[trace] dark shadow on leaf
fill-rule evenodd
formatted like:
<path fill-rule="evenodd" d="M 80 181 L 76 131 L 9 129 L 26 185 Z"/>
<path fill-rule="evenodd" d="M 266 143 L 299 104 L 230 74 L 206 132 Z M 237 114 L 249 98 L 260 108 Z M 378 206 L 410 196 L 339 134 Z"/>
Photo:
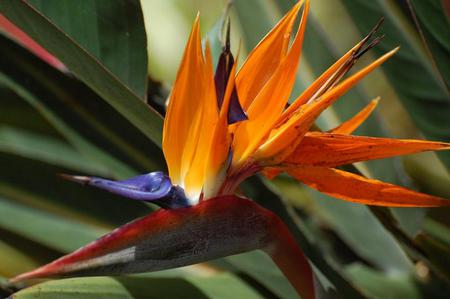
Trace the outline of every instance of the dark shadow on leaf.
<path fill-rule="evenodd" d="M 206 299 L 210 298 L 194 285 L 186 280 L 177 278 L 153 278 L 121 277 L 115 277 L 114 279 L 120 283 L 135 299 L 169 299 L 173 298 L 200 299 Z"/>

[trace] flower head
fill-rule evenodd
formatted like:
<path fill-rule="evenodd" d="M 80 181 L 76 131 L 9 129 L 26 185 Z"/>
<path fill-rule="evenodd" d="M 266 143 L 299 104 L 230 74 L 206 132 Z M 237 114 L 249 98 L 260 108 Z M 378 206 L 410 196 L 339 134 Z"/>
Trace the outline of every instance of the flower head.
<path fill-rule="evenodd" d="M 368 35 L 345 54 L 298 96 L 292 103 L 288 104 L 298 68 L 309 10 L 309 0 L 298 2 L 278 23 L 252 51 L 237 73 L 237 62 L 230 51 L 229 26 L 225 43 L 214 73 L 211 51 L 207 40 L 203 49 L 201 41 L 199 15 L 195 21 L 177 75 L 170 97 L 164 124 L 162 146 L 170 176 L 157 172 L 118 182 L 98 178 L 70 177 L 76 181 L 89 184 L 133 199 L 151 201 L 165 208 L 176 208 L 196 205 L 202 200 L 224 195 L 233 195 L 239 185 L 245 178 L 260 172 L 271 178 L 283 171 L 311 187 L 335 197 L 364 204 L 394 206 L 420 206 L 424 207 L 448 205 L 450 201 L 340 170 L 335 168 L 346 164 L 432 150 L 446 150 L 450 148 L 448 143 L 413 140 L 403 140 L 349 135 L 358 128 L 377 106 L 378 99 L 372 101 L 359 113 L 339 126 L 327 132 L 314 129 L 314 123 L 321 113 L 335 102 L 363 78 L 395 54 L 399 48 L 393 49 L 359 71 L 345 79 L 344 77 L 363 54 L 379 43 L 383 36 L 373 38 L 381 24 L 382 19 Z M 294 22 L 303 5 L 301 19 L 294 38 L 290 45 Z"/>
<path fill-rule="evenodd" d="M 311 131 L 312 126 L 320 114 L 337 100 L 360 80 L 395 54 L 398 48 L 387 53 L 368 66 L 344 80 L 344 76 L 363 54 L 380 42 L 382 37 L 372 38 L 381 22 L 363 39 L 325 72 L 289 105 L 288 101 L 293 87 L 299 62 L 309 9 L 309 1 L 299 1 L 267 35 L 250 54 L 239 71 L 235 76 L 236 65 L 227 41 L 214 76 L 208 41 L 203 54 L 201 43 L 198 16 L 193 26 L 169 101 L 168 109 L 164 124 L 163 147 L 172 183 L 183 188 L 190 205 L 215 196 L 233 194 L 241 181 L 260 171 L 271 177 L 284 170 L 306 184 L 321 191 L 342 199 L 370 204 L 405 206 L 427 206 L 446 205 L 448 201 L 342 171 L 334 167 L 356 162 L 430 150 L 449 149 L 449 144 L 415 140 L 401 140 L 353 136 L 349 135 L 370 115 L 379 100 L 374 100 L 358 114 L 338 127 L 328 132 Z M 299 26 L 291 45 L 289 45 L 295 20 L 303 4 L 303 10 Z"/>
<path fill-rule="evenodd" d="M 340 199 L 367 204 L 394 206 L 447 206 L 450 201 L 350 173 L 336 168 L 345 164 L 425 151 L 450 149 L 450 144 L 416 140 L 402 140 L 351 135 L 376 107 L 379 100 L 373 101 L 359 113 L 339 126 L 327 132 L 314 129 L 314 123 L 320 114 L 364 77 L 391 57 L 399 48 L 392 50 L 361 70 L 345 79 L 345 75 L 364 53 L 380 42 L 381 37 L 373 37 L 380 23 L 364 38 L 328 69 L 289 105 L 288 101 L 293 87 L 300 58 L 309 9 L 309 0 L 298 2 L 252 51 L 239 71 L 227 38 L 214 73 L 211 51 L 207 41 L 202 49 L 199 16 L 195 20 L 170 98 L 164 125 L 162 145 L 169 173 L 155 172 L 120 181 L 113 181 L 94 177 L 65 176 L 72 180 L 94 186 L 136 200 L 151 201 L 165 208 L 121 227 L 80 249 L 38 269 L 18 276 L 15 281 L 34 278 L 127 273 L 159 270 L 182 266 L 255 249 L 263 249 L 269 254 L 304 298 L 314 298 L 314 287 L 310 265 L 278 216 L 249 200 L 232 196 L 241 182 L 246 178 L 259 172 L 271 178 L 283 171 L 311 187 Z M 294 38 L 290 45 L 295 19 L 304 3 L 301 19 Z"/>

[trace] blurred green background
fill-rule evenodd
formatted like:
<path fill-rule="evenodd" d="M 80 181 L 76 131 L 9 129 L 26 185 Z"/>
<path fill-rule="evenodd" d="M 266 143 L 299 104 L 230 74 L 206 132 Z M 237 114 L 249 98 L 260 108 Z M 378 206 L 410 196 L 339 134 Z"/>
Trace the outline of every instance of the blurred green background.
<path fill-rule="evenodd" d="M 159 143 L 162 120 L 157 113 L 143 108 L 145 101 L 163 114 L 164 102 L 174 78 L 194 17 L 200 11 L 202 35 L 210 39 L 216 58 L 220 49 L 218 34 L 227 1 L 189 0 L 143 0 L 29 1 L 29 6 L 17 1 L 0 2 L 0 12 L 60 59 L 72 72 L 62 72 L 50 66 L 15 42 L 6 31 L 0 36 L 0 298 L 8 296 L 24 285 L 12 286 L 5 283 L 7 278 L 52 260 L 83 245 L 118 226 L 152 211 L 151 207 L 61 180 L 56 173 L 84 174 L 120 178 L 165 168 Z M 297 95 L 330 65 L 362 38 L 381 17 L 386 18 L 381 32 L 387 35 L 382 42 L 356 65 L 356 70 L 399 44 L 401 51 L 381 68 L 370 75 L 321 116 L 318 125 L 325 130 L 352 116 L 374 98 L 380 95 L 381 101 L 376 112 L 355 134 L 362 135 L 437 140 L 450 142 L 450 68 L 449 17 L 444 1 L 436 0 L 321 0 L 311 2 L 311 9 L 298 76 L 293 95 Z M 282 217 L 314 265 L 321 289 L 320 298 L 448 298 L 450 294 L 450 230 L 449 209 L 394 209 L 372 208 L 333 199 L 302 186 L 285 175 L 271 182 L 259 177 L 250 180 L 241 188 L 250 196 Z M 41 298 L 236 298 L 296 298 L 295 292 L 270 259 L 260 252 L 252 252 L 185 268 L 120 278 L 83 278 L 48 282 L 19 292 L 12 298 L 32 298 L 39 293 Z M 424 153 L 405 157 L 357 164 L 357 169 L 365 175 L 443 197 L 450 198 L 449 154 Z M 240 62 L 268 31 L 295 2 L 288 0 L 234 0 L 230 10 L 233 52 L 242 43 Z M 44 14 L 47 19 L 40 18 L 35 11 Z"/>

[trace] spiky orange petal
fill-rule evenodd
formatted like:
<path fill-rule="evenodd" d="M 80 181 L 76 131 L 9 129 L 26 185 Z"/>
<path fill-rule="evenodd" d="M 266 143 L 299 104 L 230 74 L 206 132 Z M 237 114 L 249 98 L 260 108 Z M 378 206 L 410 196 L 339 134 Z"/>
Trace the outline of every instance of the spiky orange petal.
<path fill-rule="evenodd" d="M 286 54 L 292 30 L 293 24 L 301 6 L 304 1 L 299 1 L 278 23 L 260 42 L 249 55 L 239 72 L 236 79 L 236 84 L 238 89 L 239 97 L 242 106 L 245 110 L 249 107 L 253 100 L 273 74 L 284 58 Z"/>
<path fill-rule="evenodd" d="M 216 193 L 217 189 L 219 188 L 226 173 L 225 163 L 226 163 L 229 155 L 231 143 L 231 137 L 228 128 L 228 115 L 231 97 L 235 84 L 235 75 L 238 62 L 236 59 L 231 69 L 225 92 L 224 99 L 216 126 L 212 130 L 212 138 L 210 148 L 208 152 L 206 162 L 207 160 L 204 188 L 204 194 L 205 198 L 208 198 Z"/>
<path fill-rule="evenodd" d="M 282 118 L 281 116 L 277 124 L 281 124 L 284 122 L 300 107 L 308 102 L 326 83 L 346 62 L 353 54 L 356 49 L 359 48 L 362 42 L 359 42 L 330 67 L 305 90 L 300 96 L 296 98 L 293 102 L 283 113 Z"/>
<path fill-rule="evenodd" d="M 199 123 L 200 103 L 198 99 L 201 98 L 204 91 L 204 85 L 203 80 L 198 79 L 203 77 L 203 58 L 200 39 L 200 31 L 199 16 L 197 16 L 184 53 L 170 97 L 169 104 L 164 122 L 162 146 L 171 179 L 176 184 L 183 185 L 184 177 L 191 162 L 194 148 L 196 143 L 194 131 L 197 130 Z M 192 78 L 198 78 L 193 81 Z"/>
<path fill-rule="evenodd" d="M 201 112 L 198 118 L 200 121 L 200 125 L 195 133 L 198 135 L 198 140 L 196 145 L 194 148 L 193 159 L 186 176 L 185 181 L 185 190 L 189 198 L 198 198 L 202 189 L 206 175 L 205 170 L 208 161 L 205 158 L 205 153 L 211 152 L 211 148 L 214 131 L 218 121 L 219 115 L 217 105 L 215 85 L 214 81 L 213 66 L 209 43 L 207 40 L 205 50 L 205 64 L 203 70 L 203 76 L 200 78 L 203 82 L 204 88 L 204 92 L 198 100 L 200 105 Z"/>
<path fill-rule="evenodd" d="M 364 161 L 391 157 L 416 153 L 425 151 L 450 150 L 450 143 L 437 142 L 417 140 L 411 140 L 355 136 L 340 134 L 313 132 L 309 132 L 291 155 L 287 157 L 283 164 L 290 165 L 306 165 L 332 167 Z"/>
<path fill-rule="evenodd" d="M 331 133 L 342 134 L 350 134 L 354 132 L 371 114 L 378 104 L 379 100 L 379 97 L 370 102 L 367 106 L 358 113 L 351 118 L 330 131 Z"/>
<path fill-rule="evenodd" d="M 363 78 L 379 66 L 397 52 L 398 48 L 395 49 L 385 54 L 369 65 L 364 68 L 324 94 L 317 100 L 303 105 L 282 125 L 278 129 L 274 129 L 271 133 L 269 139 L 263 144 L 255 155 L 257 159 L 266 160 L 268 164 L 275 164 L 283 161 L 286 157 L 292 153 L 306 133 L 320 114 Z"/>
<path fill-rule="evenodd" d="M 287 55 L 275 72 L 251 104 L 248 110 L 248 121 L 240 123 L 236 130 L 234 135 L 233 152 L 233 165 L 237 165 L 246 160 L 257 148 L 270 131 L 283 110 L 291 92 L 294 83 L 300 56 L 309 8 L 309 1 L 307 0 L 303 11 L 301 20 L 298 31 L 292 46 Z"/>
<path fill-rule="evenodd" d="M 427 207 L 450 206 L 450 200 L 445 199 L 421 193 L 391 184 L 372 179 L 365 178 L 361 176 L 351 173 L 332 168 L 308 166 L 303 166 L 296 168 L 288 169 L 287 172 L 293 177 L 314 189 L 337 198 L 352 202 L 370 205 L 397 207 Z"/>

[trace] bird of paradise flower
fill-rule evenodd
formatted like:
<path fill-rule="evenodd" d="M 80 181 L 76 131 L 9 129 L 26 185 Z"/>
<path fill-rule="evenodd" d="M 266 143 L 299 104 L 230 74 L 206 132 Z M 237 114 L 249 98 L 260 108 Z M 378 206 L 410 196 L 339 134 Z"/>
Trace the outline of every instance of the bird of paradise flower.
<path fill-rule="evenodd" d="M 289 105 L 287 104 L 294 82 L 301 52 L 310 2 L 306 0 L 297 3 L 252 51 L 236 75 L 237 63 L 230 52 L 229 37 L 225 44 L 214 74 L 211 51 L 207 41 L 203 52 L 201 43 L 199 17 L 195 20 L 169 101 L 163 132 L 163 149 L 169 172 L 168 176 L 161 172 L 155 172 L 122 181 L 112 181 L 100 178 L 73 176 L 67 177 L 133 199 L 153 202 L 165 208 L 125 225 L 94 242 L 45 266 L 16 277 L 13 281 L 35 278 L 128 273 L 161 270 L 195 263 L 255 249 L 263 249 L 270 255 L 303 298 L 314 298 L 313 278 L 309 263 L 280 219 L 272 213 L 247 199 L 235 196 L 236 190 L 243 180 L 260 172 L 272 179 L 283 171 L 308 186 L 340 199 L 370 205 L 409 207 L 425 207 L 448 206 L 450 201 L 341 170 L 336 167 L 351 163 L 415 153 L 430 150 L 449 150 L 450 143 L 368 137 L 351 135 L 376 108 L 378 100 L 374 100 L 355 116 L 328 132 L 314 131 L 314 123 L 318 116 L 358 82 L 397 52 L 397 47 L 348 78 L 342 78 L 364 53 L 381 41 L 381 37 L 373 38 L 380 24 L 328 69 Z M 302 6 L 304 6 L 299 26 L 293 41 L 289 47 L 293 24 Z"/>

